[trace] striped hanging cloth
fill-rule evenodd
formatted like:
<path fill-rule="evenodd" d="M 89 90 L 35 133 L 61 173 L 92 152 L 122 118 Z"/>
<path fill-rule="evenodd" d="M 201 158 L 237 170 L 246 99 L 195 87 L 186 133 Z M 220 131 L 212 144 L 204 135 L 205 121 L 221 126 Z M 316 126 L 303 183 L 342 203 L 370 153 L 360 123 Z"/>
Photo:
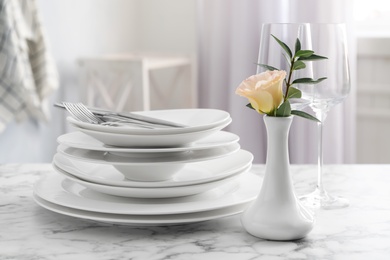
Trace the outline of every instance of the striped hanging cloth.
<path fill-rule="evenodd" d="M 48 120 L 49 118 L 47 99 L 52 92 L 58 88 L 58 74 L 53 60 L 48 50 L 47 40 L 43 30 L 35 0 L 0 0 L 0 132 L 4 130 L 8 122 L 15 120 L 20 121 L 30 118 L 34 118 L 38 120 Z"/>

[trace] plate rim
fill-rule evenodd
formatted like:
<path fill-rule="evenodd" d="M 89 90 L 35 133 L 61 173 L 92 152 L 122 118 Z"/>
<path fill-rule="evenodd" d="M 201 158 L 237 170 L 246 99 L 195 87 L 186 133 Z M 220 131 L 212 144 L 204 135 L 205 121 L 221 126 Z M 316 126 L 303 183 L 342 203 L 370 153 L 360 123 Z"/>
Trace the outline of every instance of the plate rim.
<path fill-rule="evenodd" d="M 90 205 L 94 200 L 90 198 L 85 198 L 65 190 L 63 186 L 64 177 L 54 172 L 45 175 L 34 184 L 33 191 L 40 197 L 52 203 L 68 207 L 84 210 L 105 213 L 143 215 L 152 215 L 175 214 L 189 213 L 217 209 L 229 206 L 238 205 L 253 200 L 259 192 L 261 184 L 263 180 L 259 175 L 250 170 L 238 178 L 239 185 L 234 188 L 230 186 L 234 184 L 228 183 L 202 194 L 203 196 L 196 198 L 197 195 L 178 198 L 164 199 L 142 199 L 122 198 L 114 196 L 105 195 L 115 202 L 100 201 L 97 206 Z M 222 188 L 228 189 L 227 194 L 217 194 L 217 198 L 206 198 L 212 191 L 216 193 Z M 39 189 L 43 184 L 46 188 L 45 192 Z M 67 181 L 74 185 L 83 187 L 80 184 L 74 183 Z M 124 205 L 120 200 L 126 200 L 126 208 Z M 106 208 L 110 205 L 115 208 Z M 129 202 L 134 201 L 133 205 Z M 51 184 L 46 186 L 47 182 Z M 86 191 L 86 188 L 81 189 Z"/>
<path fill-rule="evenodd" d="M 45 209 L 55 213 L 76 218 L 90 220 L 105 223 L 128 225 L 143 226 L 168 225 L 192 223 L 211 220 L 238 214 L 244 211 L 244 210 L 250 202 L 241 205 L 237 205 L 220 209 L 194 213 L 190 213 L 166 215 L 161 216 L 170 216 L 170 219 L 162 220 L 158 220 L 158 214 L 154 220 L 147 220 L 144 215 L 120 214 L 122 215 L 117 214 L 103 213 L 75 209 L 55 204 L 40 198 L 37 194 L 33 193 L 33 200 L 40 206 Z M 215 214 L 208 217 L 199 217 L 194 219 L 194 216 L 204 214 L 207 213 Z M 134 220 L 134 216 L 140 217 L 140 220 Z M 224 210 L 228 212 L 225 214 L 218 213 Z M 147 215 L 148 219 L 155 215 Z M 171 217 L 178 215 L 177 219 Z M 188 219 L 182 219 L 184 217 L 188 216 Z M 112 218 L 117 217 L 117 220 Z"/>

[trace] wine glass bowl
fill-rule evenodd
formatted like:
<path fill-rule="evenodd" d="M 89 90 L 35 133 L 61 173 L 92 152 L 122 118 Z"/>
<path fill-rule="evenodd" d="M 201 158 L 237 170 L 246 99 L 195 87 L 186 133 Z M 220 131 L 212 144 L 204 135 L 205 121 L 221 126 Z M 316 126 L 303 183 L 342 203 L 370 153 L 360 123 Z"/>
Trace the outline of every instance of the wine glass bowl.
<path fill-rule="evenodd" d="M 260 41 L 258 60 L 258 64 L 266 64 L 278 69 L 288 71 L 289 69 L 289 63 L 287 55 L 281 48 L 281 47 L 272 36 L 275 36 L 291 47 L 295 45 L 297 37 L 299 38 L 302 45 L 302 49 L 310 47 L 310 24 L 306 23 L 269 23 L 264 25 L 263 23 Z M 290 101 L 292 110 L 302 110 L 308 106 L 310 102 L 308 99 L 300 99 L 292 98 Z M 312 68 L 308 67 L 307 69 L 294 71 L 293 74 L 294 78 L 313 78 Z M 257 69 L 257 73 L 259 73 L 267 69 L 267 68 L 258 65 Z M 285 84 L 284 87 L 283 92 L 285 92 Z"/>
<path fill-rule="evenodd" d="M 327 59 L 314 62 L 308 62 L 306 66 L 310 68 L 314 78 L 326 76 L 327 79 L 315 85 L 303 84 L 296 85 L 302 92 L 302 97 L 310 101 L 310 106 L 316 114 L 319 117 L 324 121 L 329 110 L 334 106 L 342 102 L 348 95 L 350 91 L 350 77 L 345 26 L 344 24 L 309 24 L 307 28 L 310 32 L 310 38 L 307 42 L 309 48 L 316 51 L 321 55 L 327 57 Z"/>

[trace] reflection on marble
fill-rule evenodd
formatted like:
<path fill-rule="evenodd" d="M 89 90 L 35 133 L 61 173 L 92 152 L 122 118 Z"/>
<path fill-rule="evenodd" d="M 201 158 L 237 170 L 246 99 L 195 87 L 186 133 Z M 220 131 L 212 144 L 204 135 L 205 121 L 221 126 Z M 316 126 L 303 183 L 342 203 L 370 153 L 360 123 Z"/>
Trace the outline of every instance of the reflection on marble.
<path fill-rule="evenodd" d="M 317 215 L 317 222 L 313 231 L 303 240 L 288 242 L 277 242 L 261 240 L 246 233 L 241 226 L 238 215 L 205 222 L 165 227 L 134 227 L 109 225 L 61 215 L 42 208 L 35 204 L 32 198 L 32 184 L 45 174 L 51 174 L 52 170 L 50 164 L 0 165 L 0 259 L 94 259 L 203 259 L 222 259 L 226 260 L 235 259 L 352 259 L 390 259 L 390 165 L 339 165 L 325 166 L 324 182 L 328 190 L 334 194 L 340 194 L 350 199 L 351 204 L 349 208 L 334 210 L 318 210 Z M 298 195 L 312 190 L 315 183 L 315 165 L 292 165 L 292 173 Z M 261 175 L 264 170 L 264 166 L 257 166 L 253 169 Z"/>

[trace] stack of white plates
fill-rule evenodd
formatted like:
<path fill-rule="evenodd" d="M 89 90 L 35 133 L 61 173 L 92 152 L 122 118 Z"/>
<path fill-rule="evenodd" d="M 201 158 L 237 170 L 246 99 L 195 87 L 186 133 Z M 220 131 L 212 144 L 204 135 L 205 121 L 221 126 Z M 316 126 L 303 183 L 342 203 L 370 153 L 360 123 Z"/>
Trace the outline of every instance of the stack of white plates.
<path fill-rule="evenodd" d="M 183 128 L 169 128 L 149 129 L 126 126 L 108 126 L 85 123 L 69 117 L 68 121 L 77 131 L 59 136 L 57 153 L 53 159 L 54 173 L 39 180 L 34 187 L 34 198 L 38 204 L 50 210 L 63 214 L 91 220 L 130 225 L 162 225 L 194 222 L 208 220 L 240 213 L 257 196 L 262 180 L 250 171 L 253 158 L 252 154 L 240 148 L 237 135 L 221 130 L 233 121 L 227 112 L 213 109 L 177 109 L 142 112 L 137 112 L 144 115 L 187 125 Z"/>

